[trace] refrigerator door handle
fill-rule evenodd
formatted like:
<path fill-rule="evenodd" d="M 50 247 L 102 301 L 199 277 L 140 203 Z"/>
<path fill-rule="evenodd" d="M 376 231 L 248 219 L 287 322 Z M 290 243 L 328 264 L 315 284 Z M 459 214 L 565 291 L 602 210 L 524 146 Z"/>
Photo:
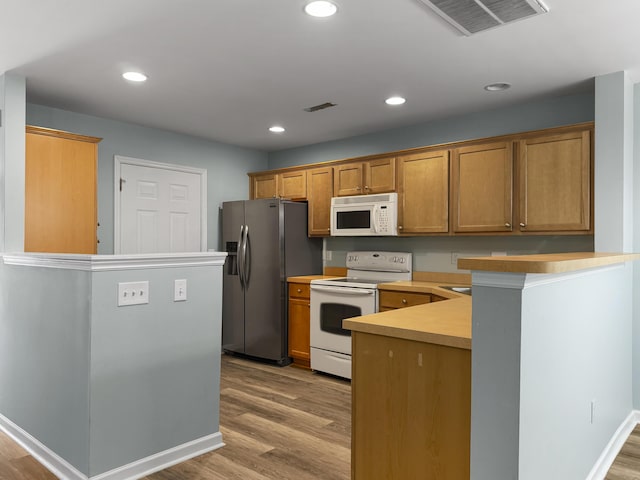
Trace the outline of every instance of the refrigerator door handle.
<path fill-rule="evenodd" d="M 245 288 L 247 288 L 250 280 L 251 262 L 251 248 L 249 244 L 249 229 L 248 225 L 244 225 L 244 230 L 243 256 L 243 277 Z"/>
<path fill-rule="evenodd" d="M 245 289 L 244 276 L 244 260 L 242 254 L 242 248 L 244 237 L 244 225 L 241 225 L 239 237 L 238 239 L 237 250 L 238 275 L 241 286 L 243 290 Z"/>

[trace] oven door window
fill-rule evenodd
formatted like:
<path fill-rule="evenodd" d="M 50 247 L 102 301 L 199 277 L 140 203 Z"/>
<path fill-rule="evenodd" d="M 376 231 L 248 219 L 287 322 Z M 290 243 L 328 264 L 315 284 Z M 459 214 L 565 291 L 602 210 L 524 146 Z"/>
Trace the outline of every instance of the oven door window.
<path fill-rule="evenodd" d="M 368 209 L 364 210 L 359 210 L 337 211 L 336 214 L 336 225 L 338 230 L 359 229 L 369 229 L 371 226 L 371 211 Z"/>
<path fill-rule="evenodd" d="M 342 328 L 342 320 L 362 315 L 361 308 L 355 306 L 336 303 L 322 303 L 320 306 L 320 327 L 321 331 L 328 333 L 345 336 L 350 336 L 351 332 Z"/>

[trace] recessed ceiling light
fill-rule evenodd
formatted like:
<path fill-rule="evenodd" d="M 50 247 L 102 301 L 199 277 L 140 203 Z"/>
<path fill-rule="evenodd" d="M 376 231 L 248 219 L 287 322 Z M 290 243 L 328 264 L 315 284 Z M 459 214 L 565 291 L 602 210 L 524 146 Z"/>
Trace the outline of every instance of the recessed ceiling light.
<path fill-rule="evenodd" d="M 147 76 L 142 73 L 133 71 L 129 71 L 122 74 L 123 78 L 130 81 L 135 82 L 143 82 L 147 80 Z"/>
<path fill-rule="evenodd" d="M 401 105 L 405 103 L 406 99 L 402 97 L 396 96 L 392 96 L 394 97 L 387 98 L 385 101 L 386 104 L 391 105 Z"/>
<path fill-rule="evenodd" d="M 269 128 L 269 131 L 273 133 L 282 133 L 286 130 L 281 126 L 273 126 Z"/>
<path fill-rule="evenodd" d="M 305 13 L 311 16 L 318 17 L 328 17 L 334 15 L 337 11 L 337 6 L 333 3 L 329 1 L 323 0 L 316 0 L 318 1 L 313 1 L 307 4 L 304 8 Z"/>
<path fill-rule="evenodd" d="M 490 84 L 485 86 L 484 89 L 491 92 L 498 91 L 503 91 L 509 89 L 511 86 L 511 84 L 502 82 L 498 82 L 500 83 L 496 83 Z"/>

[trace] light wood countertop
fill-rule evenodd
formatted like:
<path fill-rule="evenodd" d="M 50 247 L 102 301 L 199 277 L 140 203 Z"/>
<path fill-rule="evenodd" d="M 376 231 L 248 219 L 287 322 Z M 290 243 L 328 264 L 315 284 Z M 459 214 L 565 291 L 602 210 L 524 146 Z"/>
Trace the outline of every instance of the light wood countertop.
<path fill-rule="evenodd" d="M 457 285 L 444 282 L 401 281 L 377 285 L 380 290 L 403 291 L 422 293 L 430 293 L 450 299 L 445 301 L 435 302 L 343 320 L 343 327 L 354 331 L 374 334 L 471 350 L 471 297 L 466 295 L 439 288 L 440 285 Z"/>
<path fill-rule="evenodd" d="M 627 254 L 584 252 L 574 252 L 570 253 L 548 254 L 467 258 L 458 259 L 458 269 L 516 273 L 541 273 L 546 274 L 561 273 L 627 262 L 636 260 L 640 260 L 640 254 Z"/>

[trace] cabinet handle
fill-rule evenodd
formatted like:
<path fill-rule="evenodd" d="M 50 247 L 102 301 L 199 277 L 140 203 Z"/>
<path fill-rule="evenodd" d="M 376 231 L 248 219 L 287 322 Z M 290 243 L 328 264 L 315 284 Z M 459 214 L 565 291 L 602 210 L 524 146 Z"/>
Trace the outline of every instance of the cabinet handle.
<path fill-rule="evenodd" d="M 504 226 L 508 228 L 512 227 L 511 226 L 511 224 L 507 222 L 506 222 Z"/>
<path fill-rule="evenodd" d="M 327 228 L 328 233 L 330 230 L 330 228 Z"/>
<path fill-rule="evenodd" d="M 310 307 L 310 303 L 306 306 Z"/>
<path fill-rule="evenodd" d="M 301 293 L 302 291 L 299 287 L 297 290 L 297 293 Z"/>
<path fill-rule="evenodd" d="M 356 190 L 361 190 L 361 188 L 362 187 L 358 186 L 357 185 Z"/>
<path fill-rule="evenodd" d="M 522 223 L 518 224 L 521 226 L 519 227 L 526 227 L 526 224 Z"/>
<path fill-rule="evenodd" d="M 401 230 L 403 229 L 403 226 L 398 226 L 398 229 Z"/>
<path fill-rule="evenodd" d="M 365 185 L 364 189 L 365 187 L 365 190 L 369 190 L 369 187 Z"/>
<path fill-rule="evenodd" d="M 402 301 L 403 304 L 407 304 L 407 300 L 403 298 Z"/>

